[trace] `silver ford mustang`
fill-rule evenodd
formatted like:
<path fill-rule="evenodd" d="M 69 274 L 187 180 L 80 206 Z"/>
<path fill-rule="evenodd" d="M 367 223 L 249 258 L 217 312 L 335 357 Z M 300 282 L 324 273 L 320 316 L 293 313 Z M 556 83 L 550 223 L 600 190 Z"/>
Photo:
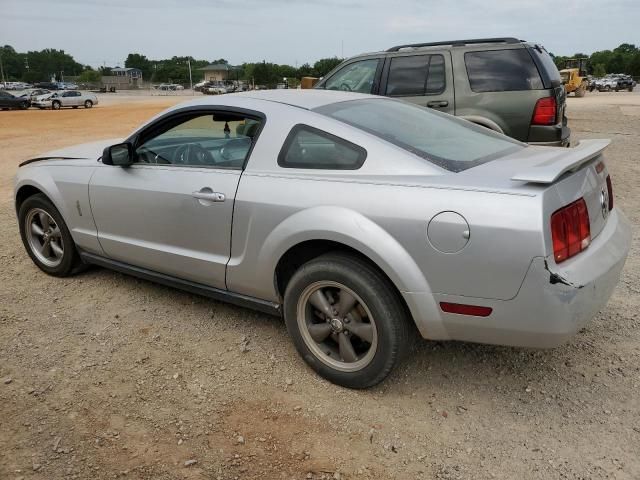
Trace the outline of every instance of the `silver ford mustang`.
<path fill-rule="evenodd" d="M 316 372 L 335 383 L 354 388 L 370 387 L 384 379 L 403 355 L 416 329 L 424 339 L 469 341 L 518 346 L 549 347 L 563 343 L 605 306 L 617 283 L 631 243 L 630 224 L 614 205 L 611 180 L 602 153 L 609 141 L 589 140 L 572 149 L 529 146 L 456 118 L 386 98 L 341 92 L 280 90 L 227 95 L 188 102 L 165 111 L 124 139 L 102 141 L 51 152 L 23 163 L 15 180 L 15 202 L 21 236 L 28 253 L 38 267 L 50 275 L 67 276 L 86 264 L 95 264 L 218 299 L 282 316 L 301 356 Z"/>

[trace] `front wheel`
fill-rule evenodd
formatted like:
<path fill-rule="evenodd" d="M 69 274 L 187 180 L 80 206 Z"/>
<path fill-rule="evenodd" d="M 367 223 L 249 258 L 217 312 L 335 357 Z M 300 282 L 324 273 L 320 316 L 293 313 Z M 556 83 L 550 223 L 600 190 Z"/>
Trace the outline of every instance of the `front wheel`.
<path fill-rule="evenodd" d="M 319 375 L 336 384 L 350 388 L 368 388 L 384 380 L 394 367 L 407 347 L 411 330 L 406 310 L 395 288 L 384 275 L 368 263 L 356 257 L 340 253 L 329 253 L 321 256 L 305 264 L 293 276 L 287 286 L 284 299 L 284 314 L 287 328 L 300 355 Z"/>
<path fill-rule="evenodd" d="M 21 102 L 19 106 L 20 109 L 24 110 L 29 108 L 29 102 L 25 101 L 23 102 Z"/>
<path fill-rule="evenodd" d="M 28 254 L 36 265 L 46 273 L 55 276 L 69 276 L 81 263 L 71 235 L 60 213 L 45 195 L 37 194 L 26 199 L 20 207 L 18 215 L 21 238 Z"/>
<path fill-rule="evenodd" d="M 52 104 L 52 109 L 55 110 L 60 110 L 61 106 L 61 103 L 58 101 L 53 101 Z"/>
<path fill-rule="evenodd" d="M 88 108 L 92 108 L 93 104 L 94 103 L 90 100 L 86 100 L 84 103 L 84 107 L 88 109 Z"/>

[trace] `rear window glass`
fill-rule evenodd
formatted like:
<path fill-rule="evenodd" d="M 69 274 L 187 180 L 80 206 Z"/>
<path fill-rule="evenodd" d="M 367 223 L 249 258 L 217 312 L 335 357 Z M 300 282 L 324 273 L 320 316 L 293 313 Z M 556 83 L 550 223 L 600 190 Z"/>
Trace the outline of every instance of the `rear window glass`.
<path fill-rule="evenodd" d="M 459 172 L 519 150 L 526 147 L 523 144 L 487 129 L 439 112 L 396 100 L 388 99 L 369 99 L 340 102 L 319 107 L 315 111 L 365 131 L 414 154 L 438 166 L 450 171 Z"/>
<path fill-rule="evenodd" d="M 444 68 L 444 57 L 441 55 L 416 55 L 414 56 L 408 56 L 394 57 L 391 59 L 386 91 L 386 95 L 393 96 L 400 96 L 434 94 L 441 93 L 444 89 L 445 85 Z"/>
<path fill-rule="evenodd" d="M 290 168 L 313 169 L 352 170 L 360 168 L 366 157 L 366 150 L 359 146 L 321 130 L 302 124 L 298 124 L 292 129 L 287 138 L 278 157 L 278 163 L 281 167 Z"/>
<path fill-rule="evenodd" d="M 535 90 L 544 88 L 540 75 L 530 55 L 525 48 L 503 50 L 470 52 L 465 53 L 465 62 L 471 89 L 475 92 L 489 92 Z"/>

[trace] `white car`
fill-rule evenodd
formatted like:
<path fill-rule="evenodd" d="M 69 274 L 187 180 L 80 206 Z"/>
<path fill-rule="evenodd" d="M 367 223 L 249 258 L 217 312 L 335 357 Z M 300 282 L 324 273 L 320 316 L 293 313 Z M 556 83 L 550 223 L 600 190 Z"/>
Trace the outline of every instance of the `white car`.
<path fill-rule="evenodd" d="M 80 106 L 84 106 L 84 108 L 91 108 L 99 103 L 95 94 L 82 92 L 75 90 L 71 91 L 62 91 L 36 97 L 31 103 L 32 106 L 42 109 L 50 108 L 54 110 L 58 110 L 64 107 L 78 108 Z"/>

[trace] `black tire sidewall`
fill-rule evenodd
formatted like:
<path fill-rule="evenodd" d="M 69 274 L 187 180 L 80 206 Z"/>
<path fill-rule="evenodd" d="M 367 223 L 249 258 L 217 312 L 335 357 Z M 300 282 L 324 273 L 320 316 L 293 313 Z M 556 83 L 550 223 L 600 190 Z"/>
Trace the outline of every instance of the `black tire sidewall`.
<path fill-rule="evenodd" d="M 295 273 L 287 286 L 284 302 L 284 315 L 287 328 L 297 350 L 310 367 L 320 375 L 334 383 L 349 388 L 367 388 L 377 384 L 387 377 L 406 347 L 407 342 L 406 325 L 407 321 L 404 309 L 393 286 L 374 269 L 365 263 L 348 256 L 327 254 L 317 258 L 306 264 Z M 353 290 L 365 303 L 373 315 L 377 331 L 378 341 L 375 356 L 367 366 L 356 372 L 345 372 L 337 370 L 319 360 L 306 344 L 299 329 L 297 321 L 297 306 L 298 300 L 305 288 L 311 284 L 322 280 L 339 282 Z"/>
<path fill-rule="evenodd" d="M 75 248 L 75 244 L 67 227 L 60 213 L 47 197 L 42 194 L 38 194 L 27 198 L 21 205 L 18 213 L 19 229 L 23 244 L 33 262 L 44 272 L 50 275 L 57 276 L 66 276 L 72 273 L 79 262 L 79 258 Z M 27 238 L 25 230 L 25 220 L 29 212 L 35 208 L 39 208 L 45 211 L 51 215 L 60 229 L 64 247 L 64 252 L 62 262 L 55 267 L 51 267 L 44 264 L 36 257 L 32 251 Z"/>

